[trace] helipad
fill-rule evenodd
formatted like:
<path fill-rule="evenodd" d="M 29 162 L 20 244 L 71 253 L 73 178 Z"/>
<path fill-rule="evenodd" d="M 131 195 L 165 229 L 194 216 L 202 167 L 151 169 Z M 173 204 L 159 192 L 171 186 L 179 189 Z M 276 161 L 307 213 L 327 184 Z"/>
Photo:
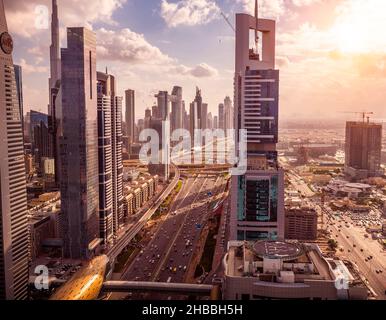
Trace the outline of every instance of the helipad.
<path fill-rule="evenodd" d="M 281 241 L 260 241 L 253 244 L 252 248 L 258 257 L 263 258 L 289 260 L 295 259 L 300 256 L 304 253 L 302 249 L 298 244 L 294 243 L 287 242 Z"/>

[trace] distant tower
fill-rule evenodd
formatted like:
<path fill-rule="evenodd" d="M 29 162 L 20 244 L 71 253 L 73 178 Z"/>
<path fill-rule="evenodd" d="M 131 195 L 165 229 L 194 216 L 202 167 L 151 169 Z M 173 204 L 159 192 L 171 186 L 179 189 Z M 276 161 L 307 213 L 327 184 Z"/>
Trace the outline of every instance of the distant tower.
<path fill-rule="evenodd" d="M 346 123 L 345 163 L 345 171 L 347 175 L 354 179 L 363 179 L 369 177 L 378 176 L 382 176 L 381 163 L 382 137 L 382 124 L 379 123 L 350 121 Z"/>
<path fill-rule="evenodd" d="M 64 245 L 64 257 L 87 259 L 92 256 L 100 243 L 99 232 L 99 220 L 98 211 L 99 207 L 98 162 L 97 94 L 96 63 L 96 35 L 90 30 L 83 28 L 67 28 L 67 39 L 68 47 L 62 50 L 62 81 L 63 135 L 60 140 L 61 153 L 61 204 L 63 217 Z"/>
<path fill-rule="evenodd" d="M 28 295 L 29 265 L 29 238 L 27 212 L 26 174 L 25 169 L 22 124 L 16 85 L 14 66 L 12 57 L 13 41 L 8 32 L 4 8 L 3 0 L 0 0 L 0 142 L 0 249 L 0 300 L 27 299 Z"/>
<path fill-rule="evenodd" d="M 275 20 L 258 19 L 257 0 L 256 3 L 255 17 L 245 14 L 236 14 L 236 23 L 235 100 L 235 118 L 236 130 L 243 129 L 247 130 L 247 171 L 245 175 L 232 177 L 231 233 L 230 238 L 236 240 L 284 239 L 284 171 L 279 168 L 276 147 L 278 140 L 279 73 L 275 68 Z M 255 40 L 258 41 L 258 33 L 262 32 L 262 52 L 258 53 L 257 48 L 250 48 L 250 30 L 255 30 Z M 239 133 L 236 137 L 236 146 L 238 151 Z"/>
<path fill-rule="evenodd" d="M 135 143 L 135 91 L 130 89 L 129 89 L 125 91 L 126 116 L 125 117 L 127 129 L 126 132 L 129 139 L 129 145 L 131 145 L 134 141 Z"/>
<path fill-rule="evenodd" d="M 172 131 L 183 128 L 183 116 L 182 95 L 182 88 L 177 86 L 175 86 L 172 91 L 171 98 L 170 96 L 171 104 L 171 127 Z"/>

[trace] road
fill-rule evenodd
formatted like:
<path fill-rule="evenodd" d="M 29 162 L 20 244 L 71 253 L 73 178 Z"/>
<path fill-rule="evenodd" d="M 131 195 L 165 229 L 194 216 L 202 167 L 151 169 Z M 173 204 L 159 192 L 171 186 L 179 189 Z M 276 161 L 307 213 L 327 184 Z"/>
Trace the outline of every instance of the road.
<path fill-rule="evenodd" d="M 222 177 L 208 178 L 200 175 L 196 178 L 190 177 L 185 181 L 180 192 L 173 203 L 170 212 L 164 221 L 160 223 L 151 240 L 122 275 L 120 280 L 135 281 L 151 281 L 183 283 L 189 263 L 192 258 L 193 254 L 197 248 L 200 232 L 196 225 L 198 223 L 204 225 L 207 217 L 209 203 L 207 203 L 209 199 L 208 192 L 213 192 L 213 197 L 224 189 L 224 182 Z M 110 299 L 121 299 L 128 294 L 112 294 Z M 191 243 L 187 248 L 186 241 L 190 240 Z M 159 300 L 165 297 L 156 295 Z M 154 294 L 150 297 L 154 300 Z"/>
<path fill-rule="evenodd" d="M 125 234 L 120 238 L 117 241 L 111 249 L 107 253 L 110 259 L 114 260 L 138 233 L 141 231 L 148 221 L 154 214 L 162 203 L 167 197 L 174 189 L 177 185 L 180 178 L 180 172 L 176 166 L 174 166 L 175 170 L 175 176 L 172 181 L 169 185 L 157 198 L 154 203 L 149 210 L 146 206 L 146 211 L 136 223 L 126 226 Z"/>
<path fill-rule="evenodd" d="M 368 281 L 368 283 L 377 295 L 376 299 L 386 300 L 385 292 L 386 288 L 386 252 L 381 249 L 380 245 L 370 238 L 365 238 L 364 235 L 366 232 L 358 227 L 352 225 L 352 221 L 348 217 L 344 217 L 344 221 L 331 220 L 332 225 L 328 226 L 332 236 L 338 243 L 338 247 L 344 248 L 342 253 L 339 249 L 337 254 L 356 264 L 359 270 L 365 277 Z M 383 273 L 376 274 L 376 270 L 383 270 Z M 368 261 L 365 260 L 370 256 L 374 257 Z M 349 227 L 346 227 L 346 222 L 349 222 Z"/>

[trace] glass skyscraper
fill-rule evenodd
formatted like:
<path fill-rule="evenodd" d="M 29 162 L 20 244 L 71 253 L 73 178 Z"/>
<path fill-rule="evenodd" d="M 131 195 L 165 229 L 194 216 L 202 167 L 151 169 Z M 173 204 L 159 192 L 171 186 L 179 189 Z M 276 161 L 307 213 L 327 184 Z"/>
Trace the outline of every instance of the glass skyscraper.
<path fill-rule="evenodd" d="M 98 211 L 99 207 L 98 166 L 98 138 L 97 117 L 96 34 L 85 28 L 67 28 L 67 41 L 68 47 L 61 50 L 61 57 L 62 63 L 61 68 L 62 120 L 61 118 L 63 134 L 60 138 L 61 168 L 61 176 L 60 180 L 63 218 L 64 256 L 74 258 L 89 258 L 101 242 L 99 235 L 99 222 Z"/>

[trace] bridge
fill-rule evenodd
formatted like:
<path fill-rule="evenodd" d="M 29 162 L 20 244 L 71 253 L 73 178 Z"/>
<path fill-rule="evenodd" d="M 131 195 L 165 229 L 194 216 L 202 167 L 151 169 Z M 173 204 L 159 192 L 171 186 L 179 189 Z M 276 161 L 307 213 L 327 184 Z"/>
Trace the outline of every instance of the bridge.
<path fill-rule="evenodd" d="M 192 295 L 201 296 L 209 296 L 213 299 L 218 299 L 219 293 L 219 287 L 212 285 L 197 284 L 175 283 L 146 282 L 128 281 L 108 281 L 103 283 L 102 292 L 109 292 L 152 292 L 170 294 Z"/>

